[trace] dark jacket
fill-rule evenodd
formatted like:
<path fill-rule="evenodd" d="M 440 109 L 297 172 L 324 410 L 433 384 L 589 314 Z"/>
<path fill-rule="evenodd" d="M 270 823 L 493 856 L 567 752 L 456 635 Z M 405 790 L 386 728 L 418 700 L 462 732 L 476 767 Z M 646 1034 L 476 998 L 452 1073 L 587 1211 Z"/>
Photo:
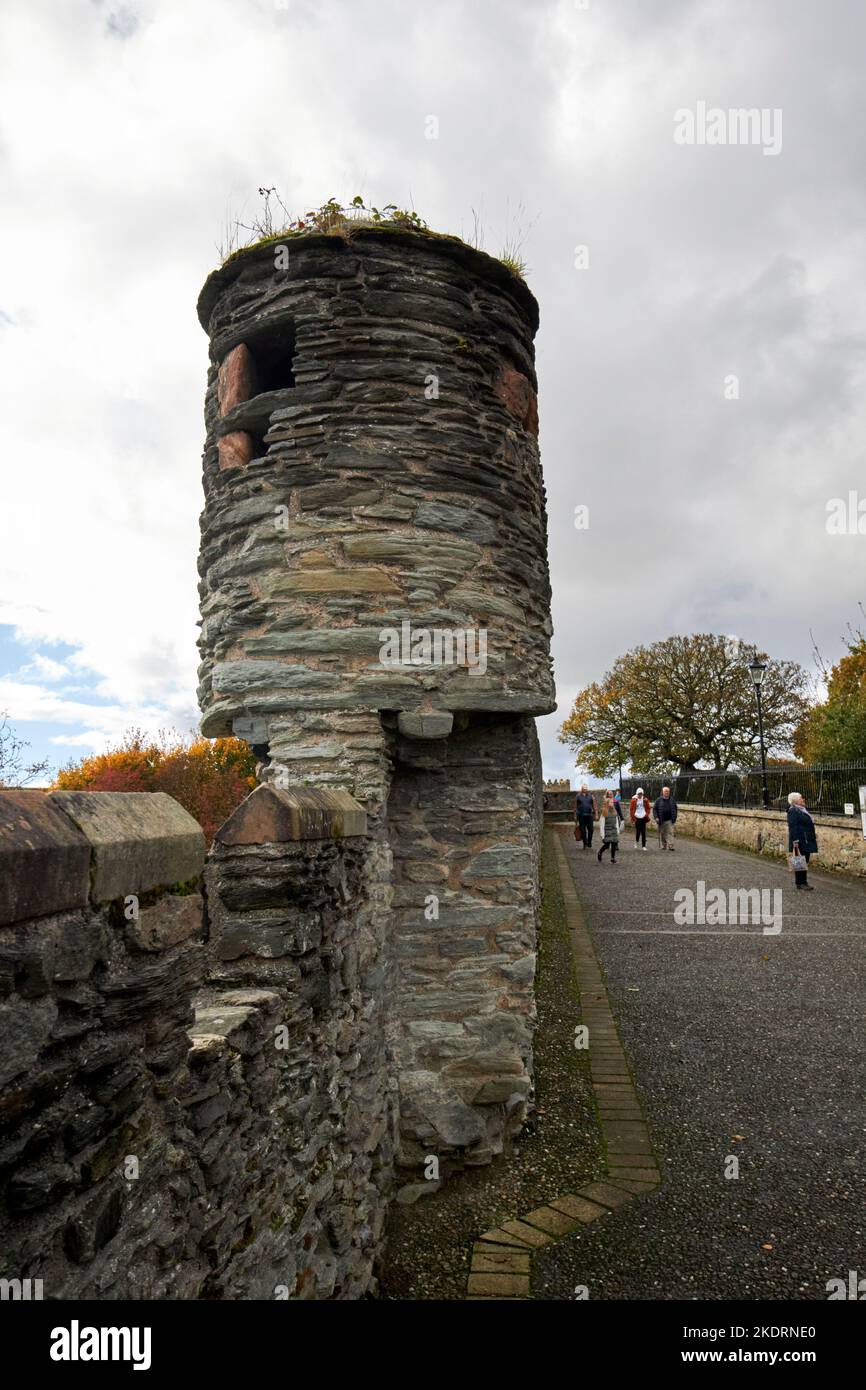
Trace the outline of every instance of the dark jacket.
<path fill-rule="evenodd" d="M 814 823 L 810 816 L 800 807 L 796 805 L 790 805 L 787 813 L 788 823 L 788 850 L 792 851 L 795 841 L 799 844 L 800 852 L 804 854 L 813 854 L 818 852 L 817 842 Z"/>
<path fill-rule="evenodd" d="M 596 810 L 594 798 L 590 793 L 582 794 L 578 793 L 575 805 L 575 818 L 582 816 L 591 817 L 594 821 L 596 817 Z"/>
<path fill-rule="evenodd" d="M 655 802 L 653 808 L 653 815 L 657 822 L 664 820 L 669 820 L 673 823 L 677 821 L 678 811 L 677 805 L 672 795 L 667 799 L 660 795 Z"/>

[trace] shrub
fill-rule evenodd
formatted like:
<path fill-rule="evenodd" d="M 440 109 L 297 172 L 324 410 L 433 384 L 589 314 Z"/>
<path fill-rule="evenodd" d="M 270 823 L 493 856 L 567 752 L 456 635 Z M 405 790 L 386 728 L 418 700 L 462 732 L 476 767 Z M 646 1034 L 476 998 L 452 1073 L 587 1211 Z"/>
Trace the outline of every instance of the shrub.
<path fill-rule="evenodd" d="M 55 789 L 69 790 L 165 792 L 173 797 L 199 822 L 210 844 L 219 827 L 256 784 L 254 754 L 243 740 L 232 738 L 206 739 L 197 735 L 187 740 L 174 731 L 160 733 L 156 739 L 149 739 L 138 729 L 129 730 L 118 748 L 69 764 L 59 772 L 53 785 Z"/>

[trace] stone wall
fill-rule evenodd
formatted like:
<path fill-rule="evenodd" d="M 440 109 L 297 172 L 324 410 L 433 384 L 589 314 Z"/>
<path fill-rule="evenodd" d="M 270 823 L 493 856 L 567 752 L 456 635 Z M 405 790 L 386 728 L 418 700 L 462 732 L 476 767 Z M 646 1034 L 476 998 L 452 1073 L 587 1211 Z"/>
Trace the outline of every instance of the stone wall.
<path fill-rule="evenodd" d="M 303 783 L 307 797 L 316 786 L 350 795 L 365 806 L 367 833 L 356 880 L 365 893 L 365 922 L 380 944 L 390 1076 L 398 1090 L 399 1164 L 417 1169 L 432 1152 L 450 1167 L 489 1161 L 521 1125 L 530 1099 L 540 816 L 540 762 L 533 719 L 460 713 L 448 739 L 415 739 L 400 734 L 394 716 L 358 711 L 295 711 L 277 722 L 285 760 L 261 767 L 265 787 L 275 788 L 284 774 Z M 234 870 L 239 881 L 245 868 L 241 861 Z"/>
<path fill-rule="evenodd" d="M 398 741 L 398 772 L 388 809 L 394 860 L 393 930 L 397 969 L 397 990 L 392 1033 L 401 1094 L 401 1162 L 412 1165 L 431 1153 L 448 1162 L 486 1163 L 521 1126 L 531 1091 L 540 806 L 540 761 L 533 721 L 490 716 L 465 717 L 462 728 L 443 742 Z"/>
<path fill-rule="evenodd" d="M 205 840 L 197 824 L 166 795 L 44 792 L 0 792 L 0 989 L 0 1185 L 0 1238 L 5 1276 L 42 1278 L 46 1297 L 180 1296 L 192 1279 L 206 1277 L 207 1260 L 186 1250 L 192 1164 L 177 1145 L 174 1115 L 187 1079 L 193 992 L 204 971 L 202 897 L 166 891 L 201 874 Z"/>
<path fill-rule="evenodd" d="M 205 844 L 198 825 L 170 798 L 157 794 L 0 792 L 0 1278 L 42 1279 L 45 1298 L 358 1298 L 369 1289 L 392 1184 L 395 1102 L 387 1068 L 384 1026 L 387 974 L 373 901 L 366 885 L 365 814 L 349 797 L 324 791 L 291 795 L 261 787 L 222 829 L 207 869 L 206 904 L 200 888 Z"/>
<path fill-rule="evenodd" d="M 788 853 L 787 817 L 780 812 L 680 805 L 677 826 L 679 833 L 742 847 L 754 852 L 783 859 Z M 816 816 L 815 822 L 819 853 L 813 862 L 815 868 L 825 868 L 853 874 L 862 877 L 866 876 L 866 845 L 859 818 L 824 817 Z"/>
<path fill-rule="evenodd" d="M 202 832 L 169 797 L 100 793 L 0 793 L 0 1232 L 8 1278 L 42 1278 L 48 1297 L 357 1298 L 369 1291 L 397 1169 L 416 1173 L 431 1153 L 449 1169 L 490 1161 L 517 1131 L 531 1103 L 541 778 L 533 716 L 553 710 L 545 503 L 539 456 L 533 341 L 538 307 L 522 279 L 482 252 L 434 234 L 369 228 L 347 235 L 292 238 L 287 269 L 268 244 L 237 254 L 205 284 L 198 310 L 210 340 L 200 569 L 203 733 L 244 737 L 256 751 L 261 784 L 219 831 L 204 873 Z"/>
<path fill-rule="evenodd" d="M 226 1173 L 225 1207 L 236 1222 L 239 1209 L 259 1234 L 232 1264 L 231 1282 L 220 1285 L 223 1296 L 268 1297 L 282 1284 L 292 1298 L 358 1298 L 371 1287 L 371 1269 L 381 1244 L 386 1208 L 392 1194 L 397 1100 L 385 1049 L 385 1006 L 390 993 L 388 962 L 366 844 L 366 817 L 349 795 L 311 790 L 292 795 L 261 786 L 220 829 L 206 872 L 213 995 L 196 1019 L 195 1041 L 209 1046 L 202 1033 L 217 1032 L 217 1048 L 226 1025 L 213 1029 L 214 1015 L 244 1013 L 260 998 L 266 1006 L 267 1104 L 245 1107 L 241 1095 L 234 1116 L 215 1117 L 218 1128 L 230 1127 L 230 1142 L 217 1156 Z M 249 1131 L 246 1155 L 236 1152 L 238 1123 Z"/>
<path fill-rule="evenodd" d="M 431 1152 L 453 1164 L 487 1162 L 519 1127 L 531 1098 L 531 1049 L 540 785 L 533 715 L 553 710 L 545 499 L 539 456 L 534 353 L 538 308 L 523 280 L 494 259 L 449 237 L 367 226 L 345 235 L 306 234 L 240 252 L 206 281 L 198 306 L 212 356 L 205 402 L 204 493 L 200 563 L 203 732 L 241 736 L 255 748 L 263 785 L 341 789 L 367 812 L 365 863 L 359 872 L 388 983 L 386 1026 L 400 1127 L 399 1163 L 415 1166 Z"/>
<path fill-rule="evenodd" d="M 450 238 L 368 228 L 350 237 L 307 235 L 289 242 L 289 267 L 276 269 L 273 244 L 240 254 L 208 279 L 198 306 L 213 358 L 206 397 L 205 494 L 200 561 L 202 612 L 200 700 L 205 734 L 236 733 L 261 746 L 271 738 L 271 721 L 292 709 L 364 708 L 445 713 L 461 709 L 545 713 L 556 707 L 549 655 L 550 623 L 544 492 L 538 453 L 533 342 L 538 306 L 523 281 L 490 257 Z M 381 658 L 384 629 L 402 633 L 404 622 L 415 632 L 485 632 L 486 663 L 455 659 L 437 664 L 420 647 L 401 666 Z"/>
<path fill-rule="evenodd" d="M 576 792 L 572 790 L 566 790 L 545 785 L 543 789 L 543 807 L 545 820 L 549 822 L 558 821 L 574 820 L 575 814 Z M 598 806 L 600 796 L 600 792 L 593 792 Z"/>

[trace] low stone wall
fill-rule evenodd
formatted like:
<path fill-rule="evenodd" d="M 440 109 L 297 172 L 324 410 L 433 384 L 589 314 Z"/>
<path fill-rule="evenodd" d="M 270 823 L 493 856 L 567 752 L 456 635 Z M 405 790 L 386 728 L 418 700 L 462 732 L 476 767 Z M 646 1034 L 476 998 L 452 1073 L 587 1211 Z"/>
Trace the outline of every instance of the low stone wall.
<path fill-rule="evenodd" d="M 182 1297 L 209 1274 L 207 1255 L 187 1235 L 196 1178 L 191 1157 L 179 1146 L 175 1120 L 180 1096 L 188 1082 L 192 994 L 205 969 L 202 896 L 169 891 L 199 877 L 206 853 L 202 831 L 180 806 L 164 794 L 6 792 L 0 793 L 0 1237 L 3 1277 L 42 1279 L 45 1298 Z"/>
<path fill-rule="evenodd" d="M 680 805 L 676 832 L 697 838 L 708 839 L 740 847 L 771 857 L 784 858 L 788 852 L 787 816 L 780 812 Z M 826 868 L 866 877 L 866 846 L 859 818 L 815 817 L 816 834 L 819 852 L 814 862 L 815 868 Z"/>
<path fill-rule="evenodd" d="M 546 787 L 543 790 L 543 809 L 545 822 L 552 823 L 574 820 L 575 812 L 576 792 L 571 790 L 553 789 Z M 595 793 L 597 799 L 598 793 Z"/>
<path fill-rule="evenodd" d="M 170 797 L 155 794 L 0 792 L 0 1277 L 41 1280 L 48 1298 L 358 1299 L 374 1289 L 387 1209 L 399 1181 L 421 1177 L 433 1155 L 444 1177 L 459 1166 L 488 1163 L 518 1131 L 532 1102 L 532 1054 L 541 782 L 535 723 L 527 716 L 459 714 L 449 739 L 414 739 L 380 723 L 340 732 L 354 742 L 338 773 L 365 793 L 365 808 L 335 777 L 322 735 L 348 716 L 303 713 L 290 752 L 327 785 L 261 783 L 220 829 L 207 860 L 201 829 Z"/>
<path fill-rule="evenodd" d="M 207 910 L 199 886 L 206 853 L 201 829 L 171 798 L 159 794 L 0 792 L 0 1278 L 42 1280 L 44 1298 L 359 1298 L 370 1288 L 392 1183 L 394 1091 L 387 1077 L 383 1017 L 386 983 L 379 917 L 369 909 L 364 811 L 344 793 L 299 788 L 295 794 L 260 787 L 222 828 L 207 871 Z"/>
<path fill-rule="evenodd" d="M 346 792 L 304 788 L 291 793 L 261 785 L 220 829 L 206 869 L 212 993 L 197 1014 L 194 1040 L 208 1071 L 208 1085 L 196 1107 L 207 1123 L 197 1140 L 216 1168 L 210 1205 L 222 1216 L 225 1275 L 217 1281 L 221 1298 L 278 1297 L 358 1299 L 371 1287 L 371 1271 L 382 1240 L 387 1205 L 393 1194 L 393 1161 L 396 1137 L 396 1083 L 390 1083 L 385 1037 L 385 1010 L 389 987 L 384 918 L 375 908 L 364 812 Z M 225 1044 L 237 1051 L 235 1095 L 228 1095 L 223 1078 Z M 254 1045 L 234 1039 L 254 1026 Z M 245 1079 L 253 1054 L 256 1074 Z M 235 1240 L 243 1247 L 228 1261 Z"/>

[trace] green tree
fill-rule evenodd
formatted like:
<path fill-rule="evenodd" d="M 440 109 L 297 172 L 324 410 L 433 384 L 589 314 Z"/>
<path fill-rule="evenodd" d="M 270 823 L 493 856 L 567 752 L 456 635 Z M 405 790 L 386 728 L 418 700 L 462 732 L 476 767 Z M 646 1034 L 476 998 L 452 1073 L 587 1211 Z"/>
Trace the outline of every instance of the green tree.
<path fill-rule="evenodd" d="M 847 652 L 827 674 L 827 700 L 812 707 L 805 715 L 795 731 L 793 745 L 796 753 L 804 762 L 817 763 L 860 759 L 866 756 L 866 635 L 857 631 L 846 644 Z"/>
<path fill-rule="evenodd" d="M 756 698 L 747 663 L 751 655 L 733 649 L 729 638 L 708 634 L 670 637 L 619 657 L 604 678 L 580 691 L 558 739 L 575 750 L 577 764 L 596 776 L 604 777 L 627 763 L 641 772 L 685 772 L 700 767 L 723 770 L 756 764 L 759 756 Z M 768 665 L 761 693 L 766 752 L 787 752 L 794 730 L 806 711 L 807 675 L 798 663 L 759 656 Z"/>

